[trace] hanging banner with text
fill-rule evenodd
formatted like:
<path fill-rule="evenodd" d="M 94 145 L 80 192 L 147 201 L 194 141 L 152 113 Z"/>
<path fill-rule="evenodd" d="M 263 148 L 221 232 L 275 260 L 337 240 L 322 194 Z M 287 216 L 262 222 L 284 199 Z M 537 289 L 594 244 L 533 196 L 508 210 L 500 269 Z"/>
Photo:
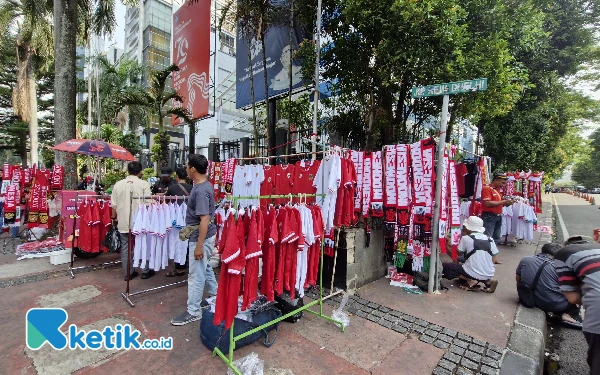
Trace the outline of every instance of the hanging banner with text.
<path fill-rule="evenodd" d="M 211 0 L 199 0 L 193 3 L 186 2 L 173 16 L 173 60 L 180 70 L 172 73 L 172 87 L 183 99 L 183 103 L 174 102 L 173 107 L 181 106 L 189 110 L 193 119 L 208 115 L 210 79 L 209 73 L 210 61 L 210 32 Z M 182 125 L 183 121 L 173 115 L 172 120 L 173 126 Z"/>

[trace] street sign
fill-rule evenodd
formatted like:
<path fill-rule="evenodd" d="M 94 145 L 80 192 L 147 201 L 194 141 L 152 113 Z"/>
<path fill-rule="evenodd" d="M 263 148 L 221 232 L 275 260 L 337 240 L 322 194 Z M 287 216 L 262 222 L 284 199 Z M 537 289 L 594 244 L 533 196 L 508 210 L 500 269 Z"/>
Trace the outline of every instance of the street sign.
<path fill-rule="evenodd" d="M 435 96 L 459 94 L 471 92 L 483 91 L 487 90 L 487 78 L 480 78 L 482 79 L 477 79 L 465 81 L 437 84 L 426 86 L 412 88 L 412 98 L 418 98 Z"/>

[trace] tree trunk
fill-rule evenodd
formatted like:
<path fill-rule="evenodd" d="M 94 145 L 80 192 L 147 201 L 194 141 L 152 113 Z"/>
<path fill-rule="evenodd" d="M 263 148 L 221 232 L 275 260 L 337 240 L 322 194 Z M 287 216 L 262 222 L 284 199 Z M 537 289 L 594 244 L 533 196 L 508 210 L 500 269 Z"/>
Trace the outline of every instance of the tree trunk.
<path fill-rule="evenodd" d="M 256 114 L 256 107 L 254 89 L 254 83 L 253 68 L 251 52 L 251 39 L 248 39 L 248 56 L 250 75 L 250 85 L 252 104 L 252 111 L 253 127 L 255 142 L 255 155 L 257 155 L 259 151 L 258 127 L 257 123 Z"/>
<path fill-rule="evenodd" d="M 88 78 L 87 82 L 88 90 L 87 100 L 88 106 L 87 111 L 88 109 L 88 122 L 87 133 L 91 132 L 92 126 L 92 77 L 91 61 L 88 61 Z M 87 50 L 90 51 L 91 56 L 91 36 L 88 36 L 87 45 Z M 85 133 L 87 132 L 82 132 Z"/>
<path fill-rule="evenodd" d="M 15 116 L 20 117 L 21 120 L 25 122 L 30 122 L 30 109 L 31 109 L 29 93 L 29 84 L 28 73 L 32 58 L 32 53 L 26 44 L 18 44 L 16 47 L 17 71 L 17 78 L 16 87 L 12 94 L 13 109 Z"/>
<path fill-rule="evenodd" d="M 30 112 L 31 116 L 29 124 L 30 147 L 31 161 L 31 165 L 37 165 L 38 163 L 39 148 L 38 135 L 38 127 L 37 104 L 37 95 L 35 73 L 34 73 L 32 64 L 30 64 L 28 71 L 29 90 L 30 108 Z M 25 156 L 26 159 L 26 153 Z"/>
<path fill-rule="evenodd" d="M 366 145 L 366 151 L 371 151 L 373 147 L 373 137 L 374 117 L 375 112 L 374 105 L 374 98 L 373 85 L 371 81 L 370 83 L 369 106 L 369 114 L 368 125 Z"/>
<path fill-rule="evenodd" d="M 54 120 L 55 140 L 56 144 L 74 138 L 76 131 L 76 97 L 77 93 L 76 80 L 76 58 L 77 16 L 77 0 L 54 0 L 54 45 L 55 61 Z M 77 184 L 77 168 L 76 157 L 72 154 L 56 152 L 55 162 L 65 167 L 65 178 L 64 185 L 65 189 L 75 189 Z"/>

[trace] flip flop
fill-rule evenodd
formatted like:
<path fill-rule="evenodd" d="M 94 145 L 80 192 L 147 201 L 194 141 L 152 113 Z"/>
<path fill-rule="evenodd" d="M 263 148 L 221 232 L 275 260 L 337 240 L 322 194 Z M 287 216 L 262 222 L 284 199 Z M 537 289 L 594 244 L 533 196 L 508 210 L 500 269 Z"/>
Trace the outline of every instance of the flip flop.
<path fill-rule="evenodd" d="M 571 322 L 564 320 L 561 319 L 561 324 L 564 326 L 569 328 L 581 330 L 583 325 L 582 324 L 582 323 L 575 321 L 576 322 Z"/>
<path fill-rule="evenodd" d="M 475 292 L 480 290 L 479 284 L 477 283 L 472 286 L 464 285 L 459 286 L 459 288 L 467 291 L 471 291 Z"/>
<path fill-rule="evenodd" d="M 489 293 L 494 293 L 496 289 L 498 284 L 498 280 L 493 279 L 491 280 L 490 280 L 489 284 L 490 285 L 486 284 L 486 289 L 485 287 L 484 292 Z"/>
<path fill-rule="evenodd" d="M 169 271 L 166 275 L 166 277 L 175 277 L 184 276 L 185 274 L 185 272 L 184 271 L 172 270 L 173 271 Z"/>

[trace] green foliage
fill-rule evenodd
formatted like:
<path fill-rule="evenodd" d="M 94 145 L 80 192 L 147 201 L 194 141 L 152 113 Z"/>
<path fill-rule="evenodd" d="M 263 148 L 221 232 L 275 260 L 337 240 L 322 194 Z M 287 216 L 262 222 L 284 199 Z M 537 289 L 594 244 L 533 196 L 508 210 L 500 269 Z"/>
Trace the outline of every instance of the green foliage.
<path fill-rule="evenodd" d="M 168 147 L 170 139 L 170 137 L 165 131 L 159 131 L 154 137 L 154 143 L 151 148 L 152 156 L 152 161 L 160 163 L 160 166 L 164 166 L 168 165 L 169 159 Z"/>
<path fill-rule="evenodd" d="M 54 165 L 55 161 L 54 159 L 55 155 L 53 150 L 47 147 L 43 147 L 40 151 L 40 155 L 44 166 L 47 168 L 49 168 Z"/>
<path fill-rule="evenodd" d="M 116 182 L 126 178 L 127 174 L 125 171 L 113 171 L 105 174 L 103 179 L 102 180 L 102 181 L 106 188 L 113 187 Z"/>
<path fill-rule="evenodd" d="M 150 178 L 156 176 L 156 173 L 154 169 L 152 168 L 145 168 L 142 173 L 142 179 L 146 181 Z"/>
<path fill-rule="evenodd" d="M 578 183 L 587 187 L 587 188 L 600 187 L 600 129 L 593 132 L 589 139 L 589 146 L 584 156 L 575 164 L 572 175 L 572 179 Z"/>

